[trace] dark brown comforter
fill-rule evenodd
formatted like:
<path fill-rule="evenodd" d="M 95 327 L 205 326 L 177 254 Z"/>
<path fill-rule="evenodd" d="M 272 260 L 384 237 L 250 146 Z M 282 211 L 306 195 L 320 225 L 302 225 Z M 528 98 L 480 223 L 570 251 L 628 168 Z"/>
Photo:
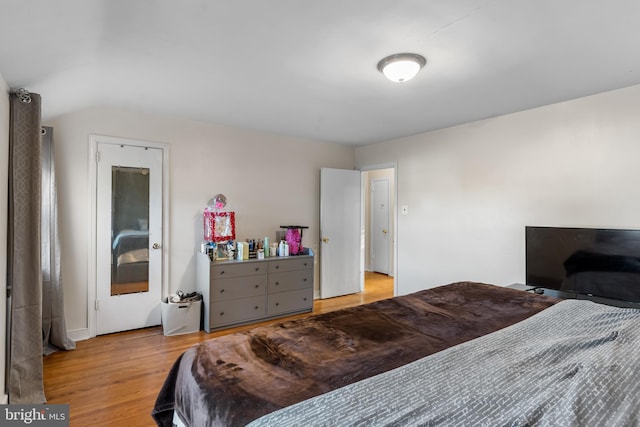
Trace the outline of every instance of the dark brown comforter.
<path fill-rule="evenodd" d="M 553 298 L 496 286 L 469 282 L 461 282 L 355 307 L 258 328 L 213 339 L 190 348 L 176 361 L 160 392 L 152 413 L 158 425 L 170 426 L 174 409 L 187 426 L 223 425 L 228 426 L 244 425 L 261 416 L 286 406 L 392 369 L 449 347 L 495 331 L 520 321 L 558 302 Z"/>

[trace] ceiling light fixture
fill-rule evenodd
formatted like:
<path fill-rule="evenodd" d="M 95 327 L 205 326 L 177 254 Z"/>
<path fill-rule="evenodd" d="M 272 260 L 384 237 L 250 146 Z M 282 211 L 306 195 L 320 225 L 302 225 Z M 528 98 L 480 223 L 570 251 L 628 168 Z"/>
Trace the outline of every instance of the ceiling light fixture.
<path fill-rule="evenodd" d="M 388 56 L 379 61 L 377 65 L 378 70 L 386 76 L 390 80 L 396 82 L 404 82 L 413 78 L 426 63 L 426 59 L 420 55 L 412 53 L 401 53 Z"/>

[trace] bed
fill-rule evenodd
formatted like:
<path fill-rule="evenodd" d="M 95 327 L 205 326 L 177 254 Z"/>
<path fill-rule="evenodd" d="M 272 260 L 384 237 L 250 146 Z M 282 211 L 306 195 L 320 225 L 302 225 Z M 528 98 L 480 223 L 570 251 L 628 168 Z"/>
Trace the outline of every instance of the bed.
<path fill-rule="evenodd" d="M 640 313 L 637 309 L 612 307 L 585 300 L 565 300 L 521 322 L 498 331 L 447 349 L 401 367 L 296 404 L 264 416 L 249 424 L 251 427 L 266 426 L 290 427 L 297 426 L 365 425 L 370 426 L 560 426 L 565 427 L 640 426 L 640 382 L 638 378 L 640 363 Z"/>
<path fill-rule="evenodd" d="M 480 283 L 460 282 L 368 304 L 295 320 L 281 322 L 212 339 L 191 347 L 180 356 L 168 374 L 151 413 L 158 426 L 169 426 L 176 422 L 189 426 L 292 425 L 393 425 L 438 424 L 424 418 L 414 419 L 411 414 L 421 414 L 420 407 L 433 408 L 432 398 L 445 395 L 446 404 L 458 402 L 465 408 L 451 411 L 466 412 L 476 390 L 463 384 L 470 371 L 481 373 L 486 366 L 500 366 L 491 359 L 503 360 L 504 347 L 490 343 L 483 346 L 483 358 L 473 359 L 459 369 L 457 358 L 471 352 L 465 347 L 504 331 L 507 337 L 511 336 L 510 328 L 525 324 L 553 307 L 565 304 L 557 299 L 528 292 Z M 533 352 L 528 360 L 518 362 L 517 366 L 537 363 Z M 435 420 L 446 420 L 452 412 L 437 412 Z M 461 400 L 463 390 L 469 390 L 471 397 Z M 474 381 L 483 382 L 484 373 Z M 453 377 L 442 378 L 449 371 Z"/>
<path fill-rule="evenodd" d="M 149 242 L 149 230 L 122 230 L 115 237 L 112 244 L 112 279 L 112 283 L 126 283 L 143 282 L 148 280 Z"/>

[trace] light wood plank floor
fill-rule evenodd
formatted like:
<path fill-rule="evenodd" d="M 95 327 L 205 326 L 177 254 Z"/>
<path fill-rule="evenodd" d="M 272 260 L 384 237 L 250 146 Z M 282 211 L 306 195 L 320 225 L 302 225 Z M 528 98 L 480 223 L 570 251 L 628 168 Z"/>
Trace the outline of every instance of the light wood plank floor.
<path fill-rule="evenodd" d="M 166 375 L 178 356 L 191 345 L 218 336 L 282 320 L 283 318 L 207 334 L 203 331 L 196 333 L 164 337 L 161 326 L 101 336 L 88 340 L 78 342 L 75 351 L 61 351 L 44 357 L 44 387 L 49 404 L 70 404 L 70 426 L 155 426 L 150 414 L 154 402 Z M 313 314 L 322 313 L 375 301 L 393 296 L 393 278 L 378 273 L 366 273 L 366 292 L 314 302 Z M 304 317 L 308 314 L 286 318 Z"/>

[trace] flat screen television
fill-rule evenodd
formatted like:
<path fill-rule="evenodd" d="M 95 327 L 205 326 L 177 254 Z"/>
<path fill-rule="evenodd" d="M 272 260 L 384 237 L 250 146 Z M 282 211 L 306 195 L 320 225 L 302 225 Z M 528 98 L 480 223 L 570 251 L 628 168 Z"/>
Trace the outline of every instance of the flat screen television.
<path fill-rule="evenodd" d="M 526 226 L 526 284 L 537 288 L 548 289 L 580 295 L 585 295 L 630 302 L 640 302 L 640 230 L 547 227 Z"/>

